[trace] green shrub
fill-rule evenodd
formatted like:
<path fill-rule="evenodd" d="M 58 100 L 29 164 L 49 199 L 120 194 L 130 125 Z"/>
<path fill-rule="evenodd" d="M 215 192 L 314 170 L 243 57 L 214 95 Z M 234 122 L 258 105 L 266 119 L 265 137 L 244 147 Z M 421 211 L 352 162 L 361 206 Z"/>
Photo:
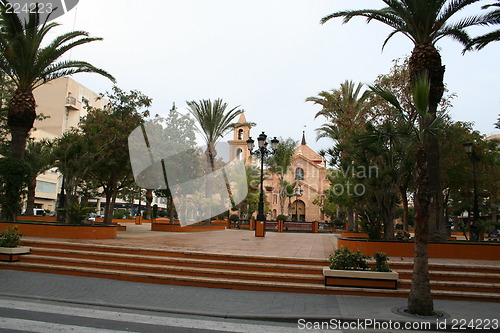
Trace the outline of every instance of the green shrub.
<path fill-rule="evenodd" d="M 231 214 L 229 218 L 231 222 L 235 222 L 239 221 L 239 216 L 236 214 Z"/>
<path fill-rule="evenodd" d="M 65 210 L 69 217 L 69 223 L 73 225 L 82 225 L 87 216 L 94 211 L 93 210 L 92 208 L 80 203 L 77 202 L 72 204 Z"/>
<path fill-rule="evenodd" d="M 366 260 L 371 257 L 363 254 L 359 250 L 355 252 L 351 252 L 349 249 L 342 246 L 341 248 L 337 249 L 334 253 L 329 255 L 330 268 L 340 270 L 366 270 L 369 268 Z"/>
<path fill-rule="evenodd" d="M 283 215 L 278 215 L 276 219 L 278 221 L 285 221 L 287 220 L 287 216 Z"/>
<path fill-rule="evenodd" d="M 114 210 L 113 215 L 113 219 L 121 219 L 125 218 L 125 210 L 121 209 L 117 209 L 119 210 Z"/>
<path fill-rule="evenodd" d="M 22 235 L 18 232 L 18 226 L 16 225 L 11 227 L 7 228 L 3 231 L 2 232 L 0 236 L 0 247 L 14 248 L 20 245 L 20 239 Z"/>
<path fill-rule="evenodd" d="M 389 259 L 386 254 L 381 252 L 378 252 L 374 254 L 374 258 L 376 262 L 374 267 L 373 270 L 379 272 L 390 272 L 389 266 L 387 262 Z"/>

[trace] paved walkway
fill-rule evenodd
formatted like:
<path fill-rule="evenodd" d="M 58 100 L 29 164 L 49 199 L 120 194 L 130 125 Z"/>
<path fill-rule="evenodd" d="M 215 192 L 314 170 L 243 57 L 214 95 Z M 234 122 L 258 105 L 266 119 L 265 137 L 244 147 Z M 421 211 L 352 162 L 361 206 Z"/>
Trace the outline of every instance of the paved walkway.
<path fill-rule="evenodd" d="M 0 270 L 0 298 L 20 300 L 41 300 L 61 302 L 70 305 L 95 305 L 120 309 L 139 310 L 230 318 L 237 318 L 296 322 L 301 318 L 309 321 L 350 320 L 376 320 L 382 322 L 398 322 L 402 324 L 420 321 L 436 323 L 437 318 L 424 318 L 402 314 L 396 311 L 405 307 L 407 301 L 403 298 L 390 298 L 331 295 L 320 295 L 231 290 L 149 284 L 93 278 L 4 270 Z M 500 304 L 492 303 L 434 300 L 435 309 L 444 313 L 438 321 L 451 325 L 454 320 L 478 320 L 483 319 L 500 320 Z"/>
<path fill-rule="evenodd" d="M 199 251 L 209 253 L 224 253 L 245 255 L 246 254 L 282 257 L 316 258 L 325 259 L 337 248 L 337 238 L 335 234 L 287 233 L 267 232 L 265 237 L 256 237 L 253 231 L 246 230 L 230 229 L 220 231 L 200 232 L 164 232 L 150 231 L 151 224 L 136 225 L 126 223 L 127 231 L 119 231 L 116 239 L 102 240 L 71 240 L 71 242 L 142 247 L 143 248 L 154 248 L 172 250 Z M 49 239 L 57 241 L 61 239 Z"/>

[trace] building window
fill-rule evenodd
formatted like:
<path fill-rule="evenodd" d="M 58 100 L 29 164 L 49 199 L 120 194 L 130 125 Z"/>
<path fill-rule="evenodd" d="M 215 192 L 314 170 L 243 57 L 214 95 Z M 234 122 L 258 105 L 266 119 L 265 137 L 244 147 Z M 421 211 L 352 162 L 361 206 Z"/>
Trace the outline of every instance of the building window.
<path fill-rule="evenodd" d="M 238 140 L 243 140 L 243 136 L 244 132 L 243 129 L 239 129 L 238 132 Z"/>
<path fill-rule="evenodd" d="M 304 170 L 301 168 L 297 168 L 295 171 L 295 175 L 294 179 L 297 181 L 298 180 L 304 180 Z"/>
<path fill-rule="evenodd" d="M 273 197 L 273 204 L 277 204 L 278 198 L 277 194 L 274 194 Z"/>
<path fill-rule="evenodd" d="M 240 148 L 239 147 L 236 151 L 236 158 L 239 160 L 243 159 L 242 158 L 242 149 Z"/>
<path fill-rule="evenodd" d="M 38 192 L 51 193 L 55 193 L 57 192 L 55 183 L 51 183 L 43 181 L 37 181 L 36 186 L 36 191 Z"/>

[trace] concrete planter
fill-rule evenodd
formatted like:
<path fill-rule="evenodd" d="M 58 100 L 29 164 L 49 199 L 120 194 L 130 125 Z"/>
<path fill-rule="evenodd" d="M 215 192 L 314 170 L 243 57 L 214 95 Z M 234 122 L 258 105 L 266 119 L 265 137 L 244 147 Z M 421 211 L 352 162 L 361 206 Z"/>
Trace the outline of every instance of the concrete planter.
<path fill-rule="evenodd" d="M 324 266 L 323 270 L 323 274 L 325 278 L 325 286 L 349 287 L 358 288 L 390 289 L 397 289 L 397 285 L 399 276 L 398 272 L 383 272 L 367 271 L 345 270 L 334 270 Z"/>
<path fill-rule="evenodd" d="M 24 247 L 20 247 L 10 248 L 0 247 L 0 261 L 14 262 L 19 261 L 19 259 L 20 255 L 25 254 L 29 254 L 31 249 L 28 247 Z"/>

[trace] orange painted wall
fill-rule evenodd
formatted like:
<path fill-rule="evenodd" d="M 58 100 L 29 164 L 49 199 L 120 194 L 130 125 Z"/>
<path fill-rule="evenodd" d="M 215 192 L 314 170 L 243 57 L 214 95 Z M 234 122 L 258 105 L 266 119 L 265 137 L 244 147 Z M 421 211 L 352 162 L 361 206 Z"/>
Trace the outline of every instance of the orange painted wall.
<path fill-rule="evenodd" d="M 465 259 L 490 260 L 500 260 L 500 244 L 496 245 L 492 244 L 457 244 L 449 243 L 443 244 L 431 243 L 429 246 L 429 258 L 436 258 Z M 338 242 L 338 246 L 348 247 L 352 250 L 360 250 L 363 254 L 372 255 L 376 252 L 385 252 L 388 256 L 409 257 L 414 257 L 414 243 L 390 242 L 377 242 L 343 239 L 339 238 Z"/>
<path fill-rule="evenodd" d="M 114 239 L 117 235 L 118 226 L 81 226 L 40 224 L 26 223 L 14 223 L 0 222 L 0 230 L 3 230 L 9 227 L 17 225 L 20 233 L 24 236 L 31 237 L 63 238 L 68 239 Z"/>
<path fill-rule="evenodd" d="M 56 222 L 56 218 L 55 216 L 51 217 L 47 216 L 17 216 L 17 220 L 20 221 L 28 221 L 47 222 Z"/>

